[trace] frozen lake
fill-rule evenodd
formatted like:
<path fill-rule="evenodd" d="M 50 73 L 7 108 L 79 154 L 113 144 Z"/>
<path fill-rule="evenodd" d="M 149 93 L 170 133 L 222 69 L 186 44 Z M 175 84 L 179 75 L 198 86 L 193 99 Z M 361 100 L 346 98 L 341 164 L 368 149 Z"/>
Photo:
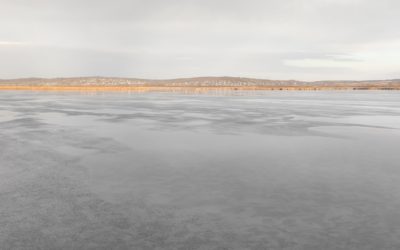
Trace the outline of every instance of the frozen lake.
<path fill-rule="evenodd" d="M 0 249 L 232 249 L 365 250 L 400 249 L 400 92 L 370 91 L 324 92 L 239 92 L 228 94 L 128 93 L 85 93 L 25 92 L 3 91 L 0 95 Z"/>

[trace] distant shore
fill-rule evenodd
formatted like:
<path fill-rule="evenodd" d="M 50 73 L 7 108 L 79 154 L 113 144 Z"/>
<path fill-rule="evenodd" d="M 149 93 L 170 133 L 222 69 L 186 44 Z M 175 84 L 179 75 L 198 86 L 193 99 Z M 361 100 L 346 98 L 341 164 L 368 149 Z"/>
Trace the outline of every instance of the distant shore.
<path fill-rule="evenodd" d="M 307 91 L 330 90 L 400 90 L 400 79 L 378 80 L 350 81 L 343 80 L 341 81 L 316 81 L 312 82 L 292 80 L 276 80 L 234 77 L 206 77 L 184 78 L 159 80 L 130 78 L 100 77 L 71 77 L 69 78 L 32 78 L 0 80 L 0 90 L 21 90 L 44 91 L 130 91 L 134 92 L 167 91 L 203 92 L 212 91 L 256 91 L 260 90 L 269 91 Z"/>
<path fill-rule="evenodd" d="M 400 86 L 346 86 L 155 86 L 148 85 L 144 86 L 129 86 L 85 85 L 37 85 L 33 86 L 27 85 L 0 85 L 0 90 L 13 90 L 36 91 L 89 91 L 105 91 L 150 92 L 156 91 L 167 92 L 198 92 L 221 91 L 320 91 L 343 90 L 400 90 Z"/>

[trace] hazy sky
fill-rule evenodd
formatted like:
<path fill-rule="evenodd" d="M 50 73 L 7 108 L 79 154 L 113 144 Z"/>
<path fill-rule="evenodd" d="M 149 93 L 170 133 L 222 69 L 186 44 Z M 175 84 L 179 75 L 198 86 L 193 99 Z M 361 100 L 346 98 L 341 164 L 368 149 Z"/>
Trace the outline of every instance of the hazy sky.
<path fill-rule="evenodd" d="M 321 79 L 371 79 L 400 78 L 400 0 L 112 0 L 0 0 L 0 78 L 76 76 L 88 76 L 93 75 L 150 78 L 168 78 L 198 76 L 244 76 L 261 78 L 314 80 Z"/>

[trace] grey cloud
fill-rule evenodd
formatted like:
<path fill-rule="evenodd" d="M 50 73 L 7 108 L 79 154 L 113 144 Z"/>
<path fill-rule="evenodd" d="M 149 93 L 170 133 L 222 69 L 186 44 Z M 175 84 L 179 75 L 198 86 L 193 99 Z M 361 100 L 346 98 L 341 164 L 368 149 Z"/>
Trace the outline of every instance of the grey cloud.
<path fill-rule="evenodd" d="M 382 43 L 380 50 L 385 49 L 385 43 L 400 42 L 400 31 L 396 26 L 400 21 L 397 11 L 400 7 L 400 2 L 395 0 L 290 0 L 286 1 L 270 0 L 188 0 L 184 1 L 176 0 L 118 0 L 114 1 L 90 0 L 83 1 L 69 0 L 3 0 L 0 9 L 0 55 L 4 69 L 0 74 L 0 78 L 35 76 L 52 76 L 101 75 L 158 78 L 204 75 L 245 75 L 249 77 L 315 79 L 349 78 L 353 79 L 373 77 L 386 78 L 394 75 L 393 70 L 400 61 L 391 59 L 388 72 L 347 69 L 327 69 L 312 72 L 308 69 L 285 65 L 284 60 L 303 59 L 345 54 L 351 60 L 352 55 L 367 54 L 369 44 Z M 366 60 L 373 64 L 374 60 L 366 55 Z M 10 43 L 22 43 L 17 46 Z M 383 55 L 380 61 L 386 61 Z"/>

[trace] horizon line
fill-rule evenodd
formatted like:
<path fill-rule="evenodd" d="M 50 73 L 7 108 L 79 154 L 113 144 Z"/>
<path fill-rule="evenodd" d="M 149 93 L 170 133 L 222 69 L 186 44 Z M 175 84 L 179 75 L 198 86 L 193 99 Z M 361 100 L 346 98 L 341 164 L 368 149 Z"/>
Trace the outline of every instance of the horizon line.
<path fill-rule="evenodd" d="M 41 79 L 45 80 L 60 79 L 68 79 L 89 78 L 93 78 L 126 79 L 134 80 L 153 81 L 168 81 L 189 79 L 210 78 L 222 78 L 241 79 L 245 79 L 267 81 L 283 81 L 306 82 L 310 83 L 317 82 L 364 82 L 369 81 L 367 82 L 380 81 L 400 81 L 400 78 L 378 79 L 373 79 L 351 80 L 347 79 L 325 80 L 307 80 L 285 79 L 280 79 L 262 78 L 242 76 L 197 76 L 187 77 L 165 78 L 146 78 L 134 77 L 112 76 L 108 76 L 93 75 L 89 76 L 71 76 L 49 77 L 31 77 L 9 78 L 0 78 L 0 81 L 9 81 L 22 80 L 37 79 L 37 80 Z"/>

